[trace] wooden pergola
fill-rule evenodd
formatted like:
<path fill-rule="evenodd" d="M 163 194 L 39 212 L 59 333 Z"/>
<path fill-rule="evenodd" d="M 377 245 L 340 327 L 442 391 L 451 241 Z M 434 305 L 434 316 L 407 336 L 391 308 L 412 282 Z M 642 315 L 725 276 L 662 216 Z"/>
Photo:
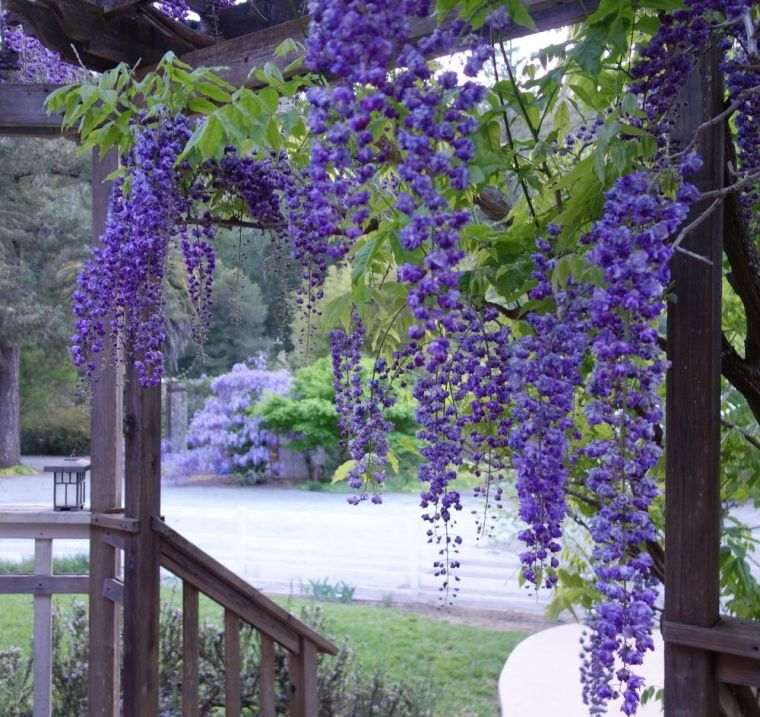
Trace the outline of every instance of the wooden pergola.
<path fill-rule="evenodd" d="M 273 715 L 274 643 L 287 650 L 294 691 L 290 714 L 309 717 L 316 714 L 316 654 L 334 652 L 333 646 L 169 528 L 161 517 L 160 470 L 160 390 L 140 388 L 130 368 L 125 375 L 106 357 L 93 388 L 91 512 L 87 527 L 90 544 L 90 638 L 89 711 L 94 717 L 118 715 L 121 694 L 125 717 L 158 717 L 159 570 L 162 565 L 183 580 L 184 644 L 183 715 L 197 715 L 198 595 L 204 592 L 225 607 L 227 674 L 227 716 L 240 714 L 240 681 L 238 631 L 241 618 L 260 631 L 262 652 L 262 715 Z M 667 347 L 671 365 L 667 386 L 665 615 L 662 629 L 665 640 L 665 710 L 667 717 L 716 717 L 720 682 L 760 687 L 760 625 L 721 617 L 719 609 L 720 485 L 719 444 L 720 430 L 722 210 L 717 209 L 686 238 L 685 246 L 712 263 L 677 254 L 672 268 L 677 299 L 668 310 Z M 250 83 L 249 70 L 270 61 L 284 67 L 292 58 L 278 58 L 273 50 L 286 38 L 303 39 L 307 18 L 293 16 L 299 5 L 281 0 L 268 3 L 269 13 L 253 12 L 247 3 L 217 10 L 209 0 L 190 1 L 201 21 L 192 29 L 168 19 L 143 0 L 5 0 L 6 9 L 47 46 L 98 71 L 124 61 L 149 66 L 171 49 L 192 65 L 223 66 L 222 75 L 234 84 Z M 0 135 L 60 136 L 59 118 L 47 116 L 42 106 L 50 86 L 0 84 Z M 698 127 L 722 112 L 724 97 L 716 51 L 704 55 L 683 91 L 675 138 L 687 142 Z M 705 192 L 724 187 L 724 124 L 717 122 L 700 132 L 697 149 L 706 161 L 695 183 Z M 595 9 L 597 2 L 539 0 L 528 3 L 538 31 L 577 23 Z M 93 159 L 93 237 L 96 242 L 104 226 L 109 186 L 104 180 L 116 164 L 113 156 Z M 55 590 L 55 580 L 28 583 L 41 598 Z M 48 717 L 51 705 L 43 700 L 35 706 L 35 717 Z M 419 36 L 432 30 L 433 19 L 418 23 Z M 514 25 L 507 38 L 531 33 Z M 123 651 L 118 613 L 124 607 Z M 123 684 L 119 679 L 119 659 L 123 660 Z M 118 578 L 123 553 L 123 581 Z M 45 568 L 45 549 L 38 564 Z"/>

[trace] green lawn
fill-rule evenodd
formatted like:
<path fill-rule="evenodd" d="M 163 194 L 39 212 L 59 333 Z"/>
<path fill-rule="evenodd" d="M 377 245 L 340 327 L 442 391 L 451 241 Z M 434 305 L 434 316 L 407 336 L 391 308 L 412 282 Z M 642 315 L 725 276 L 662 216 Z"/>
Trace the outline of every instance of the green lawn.
<path fill-rule="evenodd" d="M 358 662 L 370 672 L 379 667 L 395 680 L 414 678 L 429 679 L 438 697 L 437 714 L 441 717 L 492 717 L 498 713 L 496 697 L 497 680 L 505 658 L 525 634 L 451 623 L 444 619 L 432 618 L 397 608 L 354 603 L 350 604 L 319 603 L 328 621 L 328 633 L 337 641 L 347 640 L 355 650 Z M 0 650 L 16 645 L 29 649 L 32 621 L 30 596 L 0 596 Z M 221 621 L 221 609 L 209 600 L 201 604 L 201 618 L 206 621 Z M 307 600 L 301 599 L 276 598 L 286 607 L 296 612 Z M 59 606 L 68 603 L 73 599 L 65 595 L 53 598 Z M 178 595 L 168 588 L 166 598 L 176 600 Z"/>

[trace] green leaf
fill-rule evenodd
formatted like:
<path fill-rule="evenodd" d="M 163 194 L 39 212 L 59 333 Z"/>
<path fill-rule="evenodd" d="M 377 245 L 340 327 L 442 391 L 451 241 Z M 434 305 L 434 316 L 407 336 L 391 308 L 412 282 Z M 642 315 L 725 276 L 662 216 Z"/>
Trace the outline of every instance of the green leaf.
<path fill-rule="evenodd" d="M 221 103 L 227 103 L 231 101 L 232 97 L 229 92 L 228 92 L 217 85 L 210 82 L 199 82 L 196 86 L 200 92 L 214 100 Z"/>
<path fill-rule="evenodd" d="M 506 4 L 507 10 L 512 20 L 516 23 L 524 27 L 536 30 L 536 25 L 527 8 L 520 0 L 506 0 Z"/>
<path fill-rule="evenodd" d="M 285 38 L 277 47 L 274 53 L 276 57 L 284 58 L 288 55 L 299 50 L 299 44 L 292 38 Z"/>
<path fill-rule="evenodd" d="M 339 466 L 335 471 L 330 483 L 335 484 L 347 480 L 349 472 L 357 465 L 358 461 L 354 459 L 350 459 Z"/>
<path fill-rule="evenodd" d="M 218 118 L 214 115 L 209 115 L 202 129 L 197 143 L 203 159 L 209 159 L 214 157 L 221 152 L 225 136 L 224 128 Z"/>
<path fill-rule="evenodd" d="M 188 102 L 188 108 L 195 113 L 207 115 L 216 112 L 217 106 L 209 100 L 204 97 L 191 97 Z"/>

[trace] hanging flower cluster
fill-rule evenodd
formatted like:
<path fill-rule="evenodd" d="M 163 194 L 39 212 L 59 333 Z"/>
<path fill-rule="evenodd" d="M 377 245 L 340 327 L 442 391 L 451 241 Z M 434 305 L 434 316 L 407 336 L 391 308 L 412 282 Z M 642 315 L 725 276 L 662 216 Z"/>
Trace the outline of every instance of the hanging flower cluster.
<path fill-rule="evenodd" d="M 202 307 L 209 302 L 214 261 L 207 234 L 211 231 L 181 232 L 191 202 L 182 190 L 175 164 L 191 134 L 190 122 L 182 116 L 163 118 L 154 126 L 139 126 L 133 150 L 122 161 L 129 175 L 129 184 L 122 178 L 116 180 L 112 192 L 105 232 L 79 276 L 77 289 L 73 296 L 73 306 L 76 322 L 71 351 L 74 364 L 90 373 L 96 369 L 95 356 L 104 349 L 106 340 L 122 337 L 135 359 L 135 369 L 142 385 L 156 385 L 160 380 L 162 369 L 162 346 L 165 336 L 162 295 L 167 253 L 171 241 L 180 233 L 182 250 L 188 267 L 191 295 Z"/>
<path fill-rule="evenodd" d="M 352 328 L 349 334 L 341 329 L 334 329 L 330 334 L 336 408 L 342 433 L 349 438 L 348 451 L 354 463 L 347 476 L 348 485 L 358 492 L 348 500 L 353 505 L 369 499 L 368 487 L 373 489 L 372 503 L 382 503 L 378 490 L 384 482 L 389 447 L 387 436 L 392 426 L 384 415 L 385 410 L 391 407 L 395 401 L 386 381 L 386 363 L 382 360 L 377 360 L 365 391 L 362 375 L 361 353 L 364 340 L 364 326 L 358 313 L 355 309 L 352 316 Z"/>
<path fill-rule="evenodd" d="M 520 516 L 528 527 L 518 535 L 528 548 L 521 554 L 524 578 L 539 587 L 553 588 L 557 582 L 558 554 L 561 549 L 562 524 L 567 511 L 565 489 L 570 467 L 570 447 L 572 439 L 581 439 L 573 416 L 577 390 L 583 381 L 581 367 L 589 347 L 591 324 L 588 311 L 589 287 L 570 282 L 566 287 L 554 289 L 550 281 L 556 263 L 552 244 L 560 233 L 560 227 L 548 226 L 548 240 L 540 239 L 533 257 L 537 284 L 528 295 L 535 301 L 552 300 L 555 308 L 542 314 L 532 313 L 525 318 L 534 332 L 514 342 L 511 353 L 512 385 L 518 385 L 509 419 L 509 443 L 517 476 L 516 484 Z"/>
<path fill-rule="evenodd" d="M 687 188 L 675 202 L 663 196 L 652 174 L 636 173 L 621 178 L 608 193 L 602 217 L 583 241 L 589 245 L 588 260 L 603 272 L 603 285 L 594 288 L 586 306 L 594 332 L 590 350 L 594 360 L 586 385 L 589 401 L 586 407 L 587 422 L 598 436 L 581 448 L 587 462 L 586 483 L 599 507 L 590 524 L 594 544 L 592 562 L 601 599 L 590 618 L 591 635 L 587 641 L 583 671 L 584 697 L 593 714 L 605 714 L 607 701 L 622 692 L 624 713 L 635 714 L 643 681 L 629 669 L 641 664 L 646 651 L 654 648 L 651 636 L 656 595 L 651 558 L 641 547 L 657 537 L 648 510 L 658 491 L 651 473 L 661 454 L 655 433 L 663 418 L 658 394 L 667 368 L 653 323 L 665 309 L 664 293 L 670 277 L 669 264 L 673 249 L 669 241 L 687 217 L 691 193 Z M 693 159 L 685 168 L 695 168 Z"/>
<path fill-rule="evenodd" d="M 85 73 L 83 69 L 63 61 L 58 53 L 49 50 L 35 38 L 25 34 L 20 24 L 11 25 L 7 19 L 7 13 L 0 11 L 0 81 L 4 80 L 4 70 L 7 79 L 12 78 L 14 82 L 29 83 L 39 82 L 44 83 L 64 84 L 80 81 Z"/>
<path fill-rule="evenodd" d="M 200 344 L 204 341 L 211 310 L 216 259 L 214 250 L 215 224 L 208 205 L 212 196 L 226 196 L 232 200 L 242 200 L 250 216 L 259 226 L 282 233 L 286 224 L 279 199 L 292 183 L 289 167 L 282 158 L 258 159 L 240 156 L 234 148 L 228 148 L 221 160 L 208 162 L 194 175 L 188 174 L 186 163 L 177 161 L 192 132 L 191 122 L 181 115 L 152 122 L 143 116 L 134 126 L 135 144 L 122 162 L 126 177 L 117 179 L 112 190 L 105 233 L 80 275 L 73 301 L 76 322 L 71 351 L 75 365 L 91 374 L 96 368 L 96 357 L 109 341 L 120 341 L 134 357 L 139 380 L 144 387 L 159 383 L 163 369 L 162 347 L 165 337 L 162 296 L 167 256 L 171 247 L 176 246 L 183 257 L 187 280 L 187 293 L 194 309 L 194 337 Z"/>

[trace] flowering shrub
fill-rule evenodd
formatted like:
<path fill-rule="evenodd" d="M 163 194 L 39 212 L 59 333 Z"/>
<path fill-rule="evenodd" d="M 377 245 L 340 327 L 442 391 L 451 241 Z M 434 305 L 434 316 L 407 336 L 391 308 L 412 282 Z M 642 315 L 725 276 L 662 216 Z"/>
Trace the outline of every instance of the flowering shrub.
<path fill-rule="evenodd" d="M 164 454 L 164 475 L 169 478 L 182 479 L 196 474 L 241 475 L 248 478 L 261 476 L 272 470 L 271 456 L 277 441 L 274 436 L 261 428 L 259 418 L 249 415 L 249 408 L 264 395 L 284 395 L 289 391 L 292 381 L 290 374 L 284 370 L 267 370 L 263 359 L 257 358 L 246 364 L 236 364 L 231 371 L 214 379 L 211 384 L 212 394 L 191 420 L 188 437 L 189 450 L 178 454 Z"/>

